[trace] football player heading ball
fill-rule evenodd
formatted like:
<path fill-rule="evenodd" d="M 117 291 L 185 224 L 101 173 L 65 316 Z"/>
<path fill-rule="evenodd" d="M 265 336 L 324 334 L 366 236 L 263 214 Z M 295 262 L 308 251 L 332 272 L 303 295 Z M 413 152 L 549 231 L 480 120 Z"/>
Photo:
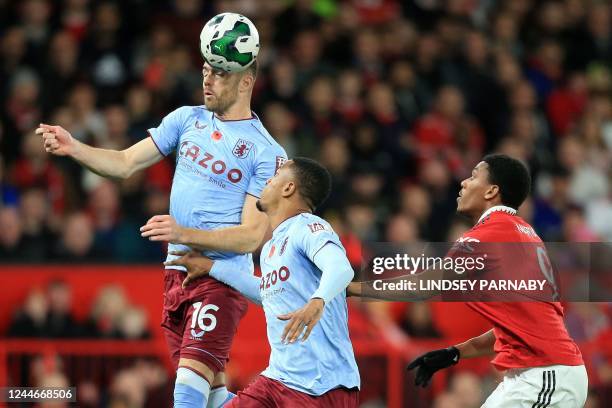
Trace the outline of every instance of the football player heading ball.
<path fill-rule="evenodd" d="M 210 28 L 210 50 L 203 50 L 203 105 L 181 107 L 168 114 L 158 127 L 149 129 L 149 137 L 122 151 L 94 148 L 78 141 L 65 129 L 59 126 L 41 124 L 35 132 L 42 137 L 46 151 L 53 154 L 70 157 L 103 177 L 126 178 L 175 152 L 177 157 L 170 199 L 170 214 L 153 216 L 141 230 L 142 236 L 154 241 L 169 241 L 169 250 L 183 250 L 193 246 L 212 259 L 241 259 L 247 273 L 252 272 L 253 266 L 250 254 L 260 246 L 269 227 L 267 216 L 257 210 L 256 203 L 266 183 L 286 159 L 286 152 L 271 136 L 251 109 L 251 96 L 257 73 L 256 59 L 259 43 L 257 31 L 251 22 L 243 16 L 226 13 L 212 18 L 203 31 L 206 40 Z M 211 278 L 202 279 L 184 291 L 181 287 L 185 275 L 184 268 L 168 266 L 165 270 L 165 287 L 162 323 L 177 373 L 174 395 L 174 407 L 220 407 L 233 395 L 226 390 L 223 372 L 239 321 L 246 311 L 246 299 L 235 290 Z"/>

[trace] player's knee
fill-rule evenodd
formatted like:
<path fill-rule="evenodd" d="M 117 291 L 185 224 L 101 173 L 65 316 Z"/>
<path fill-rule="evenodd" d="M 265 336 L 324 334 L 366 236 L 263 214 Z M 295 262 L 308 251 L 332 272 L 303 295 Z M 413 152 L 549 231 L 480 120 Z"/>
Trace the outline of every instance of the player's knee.
<path fill-rule="evenodd" d="M 174 408 L 203 408 L 207 406 L 210 390 L 210 383 L 204 378 L 197 373 L 186 367 L 178 367 L 174 391 Z"/>
<path fill-rule="evenodd" d="M 205 379 L 209 384 L 213 384 L 215 377 L 219 370 L 215 366 L 206 364 L 197 360 L 186 358 L 180 358 L 178 366 L 187 368 L 196 373 L 201 377 Z"/>

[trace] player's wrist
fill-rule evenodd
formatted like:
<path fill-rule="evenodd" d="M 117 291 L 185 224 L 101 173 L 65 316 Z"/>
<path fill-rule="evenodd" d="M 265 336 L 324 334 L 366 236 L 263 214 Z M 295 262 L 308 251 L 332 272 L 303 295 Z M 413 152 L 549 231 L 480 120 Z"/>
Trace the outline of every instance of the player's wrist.
<path fill-rule="evenodd" d="M 318 305 L 323 309 L 326 303 L 324 298 L 317 296 L 313 296 L 310 300 L 311 303 Z"/>
<path fill-rule="evenodd" d="M 74 159 L 78 160 L 82 158 L 83 154 L 83 144 L 74 138 L 68 132 L 68 141 L 66 145 L 66 155 Z"/>
<path fill-rule="evenodd" d="M 187 229 L 177 225 L 176 230 L 176 244 L 186 244 L 186 241 L 188 237 L 188 233 Z"/>

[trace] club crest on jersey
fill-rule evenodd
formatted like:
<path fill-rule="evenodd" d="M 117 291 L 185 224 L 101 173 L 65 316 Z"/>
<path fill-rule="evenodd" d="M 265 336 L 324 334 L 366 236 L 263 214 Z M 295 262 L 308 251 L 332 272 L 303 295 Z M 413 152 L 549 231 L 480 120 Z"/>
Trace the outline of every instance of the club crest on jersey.
<path fill-rule="evenodd" d="M 234 147 L 232 152 L 236 157 L 241 158 L 245 158 L 248 154 L 252 148 L 254 144 L 251 142 L 247 141 L 243 139 L 239 139 Z"/>
<path fill-rule="evenodd" d="M 281 156 L 276 156 L 276 161 L 275 174 L 279 169 L 279 168 L 283 166 L 287 160 L 287 159 Z"/>
<path fill-rule="evenodd" d="M 269 252 L 268 257 L 269 258 L 271 258 L 274 254 L 276 247 L 275 249 L 275 245 L 272 245 Z"/>
<path fill-rule="evenodd" d="M 286 248 L 288 241 L 289 237 L 286 237 L 283 242 L 280 249 L 279 256 L 282 256 Z"/>

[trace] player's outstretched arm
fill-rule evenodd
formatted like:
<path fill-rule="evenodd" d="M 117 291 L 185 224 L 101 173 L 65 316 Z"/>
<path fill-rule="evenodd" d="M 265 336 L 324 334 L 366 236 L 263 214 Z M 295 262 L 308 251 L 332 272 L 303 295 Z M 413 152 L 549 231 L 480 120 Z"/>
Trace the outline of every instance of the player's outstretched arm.
<path fill-rule="evenodd" d="M 240 225 L 214 230 L 203 230 L 187 228 L 178 225 L 171 215 L 157 215 L 148 220 L 146 224 L 141 228 L 141 236 L 147 237 L 152 241 L 164 241 L 186 245 L 196 249 L 205 250 L 227 251 L 239 253 L 250 253 L 255 251 L 262 243 L 269 226 L 267 215 L 259 211 L 256 206 L 257 198 L 247 194 L 245 200 Z"/>
<path fill-rule="evenodd" d="M 493 329 L 492 329 L 479 336 L 470 339 L 465 342 L 458 344 L 455 346 L 460 352 L 462 358 L 471 358 L 483 356 L 487 356 L 495 354 L 494 349 L 494 345 L 496 340 Z"/>
<path fill-rule="evenodd" d="M 389 301 L 422 301 L 430 299 L 441 292 L 434 290 L 421 289 L 430 287 L 429 285 L 420 283 L 432 280 L 439 280 L 443 278 L 443 271 L 437 270 L 428 270 L 418 274 L 411 274 L 389 279 L 382 279 L 373 281 L 355 282 L 350 283 L 347 288 L 347 296 Z M 409 290 L 391 290 L 390 287 L 395 287 L 406 281 L 414 282 L 413 287 L 419 289 Z"/>
<path fill-rule="evenodd" d="M 60 126 L 40 124 L 35 133 L 41 135 L 46 151 L 55 155 L 70 157 L 92 171 L 104 177 L 127 178 L 137 171 L 150 166 L 163 158 L 151 138 L 146 138 L 127 149 L 120 151 L 96 148 L 84 144 L 73 138 L 69 132 Z"/>
<path fill-rule="evenodd" d="M 168 254 L 178 256 L 178 258 L 164 262 L 164 266 L 179 266 L 184 267 L 187 271 L 187 275 L 183 281 L 182 287 L 185 288 L 191 284 L 197 279 L 208 275 L 232 287 L 237 290 L 254 303 L 261 305 L 261 298 L 259 290 L 260 284 L 260 278 L 244 272 L 248 267 L 238 264 L 234 261 L 221 259 L 214 261 L 202 255 L 196 251 L 192 250 L 190 251 L 170 251 Z M 242 260 L 239 262 L 248 262 Z"/>
<path fill-rule="evenodd" d="M 493 329 L 481 335 L 473 338 L 463 343 L 443 349 L 431 351 L 420 356 L 413 360 L 407 367 L 408 370 L 416 369 L 415 385 L 418 386 L 426 387 L 435 373 L 440 370 L 451 366 L 457 364 L 460 358 L 471 358 L 494 354 L 494 348 L 495 338 Z"/>
<path fill-rule="evenodd" d="M 197 279 L 208 275 L 213 265 L 214 261 L 206 257 L 195 251 L 191 250 L 192 251 L 169 251 L 170 255 L 178 256 L 178 258 L 164 262 L 164 266 L 181 266 L 185 268 L 188 273 L 182 283 L 182 287 L 185 288 Z"/>

